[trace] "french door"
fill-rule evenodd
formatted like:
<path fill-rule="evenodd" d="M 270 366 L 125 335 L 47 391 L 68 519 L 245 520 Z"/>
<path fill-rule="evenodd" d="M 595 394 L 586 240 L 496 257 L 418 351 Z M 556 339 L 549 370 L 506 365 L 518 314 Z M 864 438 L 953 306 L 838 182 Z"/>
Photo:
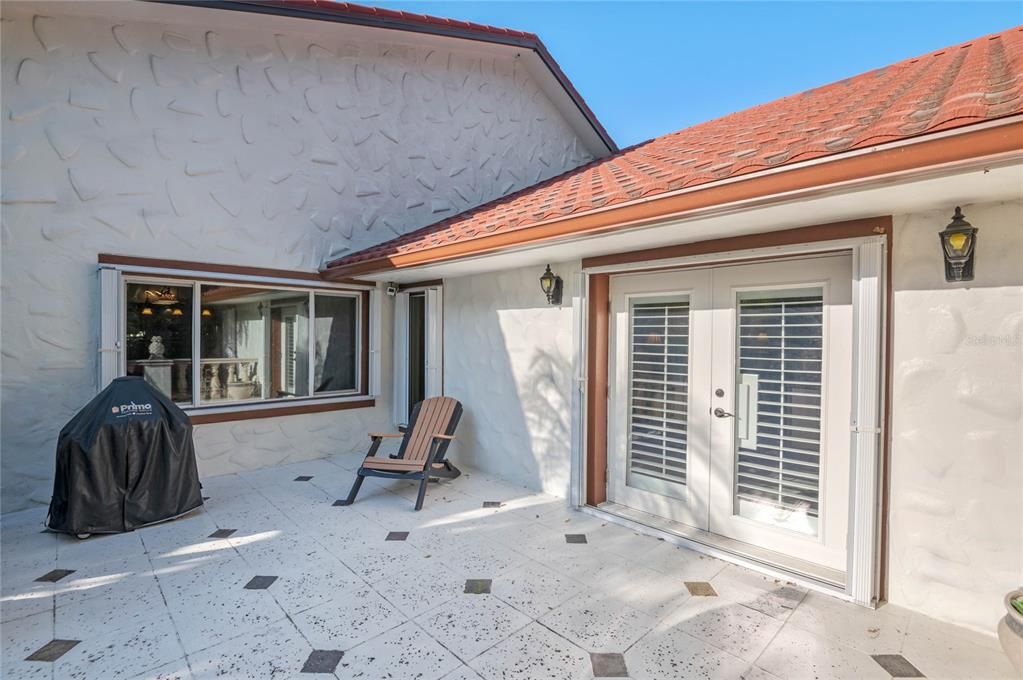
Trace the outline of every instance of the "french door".
<path fill-rule="evenodd" d="M 852 341 L 851 256 L 835 255 L 784 261 L 618 276 L 611 279 L 612 320 L 609 476 L 609 500 L 703 530 L 843 572 L 846 565 L 849 494 Z"/>

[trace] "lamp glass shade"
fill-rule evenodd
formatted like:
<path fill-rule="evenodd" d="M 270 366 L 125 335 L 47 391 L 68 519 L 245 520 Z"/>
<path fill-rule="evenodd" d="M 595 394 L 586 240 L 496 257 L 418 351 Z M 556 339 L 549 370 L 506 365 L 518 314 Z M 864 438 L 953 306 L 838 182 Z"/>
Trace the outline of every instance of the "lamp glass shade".
<path fill-rule="evenodd" d="M 540 278 L 540 282 L 541 288 L 544 294 L 549 297 L 555 285 L 555 276 L 551 270 L 550 265 L 547 265 L 546 270 Z"/>
<path fill-rule="evenodd" d="M 141 313 L 142 315 L 149 316 L 153 315 L 153 311 L 151 307 L 146 306 L 142 308 Z"/>

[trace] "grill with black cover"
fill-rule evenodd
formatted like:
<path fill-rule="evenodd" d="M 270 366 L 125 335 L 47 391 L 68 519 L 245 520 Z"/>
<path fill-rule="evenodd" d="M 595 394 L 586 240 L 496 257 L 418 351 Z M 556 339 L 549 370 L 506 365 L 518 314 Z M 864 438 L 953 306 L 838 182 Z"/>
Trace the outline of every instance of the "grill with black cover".
<path fill-rule="evenodd" d="M 130 376 L 116 379 L 67 423 L 61 431 L 58 439 L 54 485 L 47 523 L 49 530 L 74 534 L 114 533 L 127 531 L 184 514 L 203 504 L 195 457 L 191 423 L 187 415 L 166 396 L 142 378 Z"/>

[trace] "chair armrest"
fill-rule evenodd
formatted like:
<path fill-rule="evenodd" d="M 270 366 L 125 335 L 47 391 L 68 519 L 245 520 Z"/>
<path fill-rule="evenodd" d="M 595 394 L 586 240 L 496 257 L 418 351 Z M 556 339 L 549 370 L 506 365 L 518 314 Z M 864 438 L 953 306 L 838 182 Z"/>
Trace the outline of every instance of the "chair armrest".
<path fill-rule="evenodd" d="M 401 438 L 405 436 L 400 433 L 376 433 L 372 432 L 368 434 L 372 438 Z"/>
<path fill-rule="evenodd" d="M 432 438 L 435 439 L 440 439 L 444 440 L 451 441 L 455 439 L 454 435 L 438 434 L 434 434 Z"/>

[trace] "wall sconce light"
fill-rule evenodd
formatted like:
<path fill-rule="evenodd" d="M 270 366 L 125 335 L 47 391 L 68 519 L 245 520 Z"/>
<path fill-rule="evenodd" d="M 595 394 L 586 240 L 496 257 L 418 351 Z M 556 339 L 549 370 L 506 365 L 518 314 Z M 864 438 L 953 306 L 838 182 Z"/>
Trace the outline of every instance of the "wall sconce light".
<path fill-rule="evenodd" d="M 554 305 L 560 305 L 562 302 L 563 282 L 560 276 L 555 275 L 551 270 L 549 263 L 544 273 L 540 278 L 541 289 L 545 295 L 549 304 Z"/>
<path fill-rule="evenodd" d="M 153 310 L 152 308 L 148 306 L 144 306 L 141 311 L 141 315 L 148 316 L 154 315 L 153 314 Z"/>
<path fill-rule="evenodd" d="M 204 308 L 201 312 L 201 316 L 204 317 L 208 318 L 213 316 L 212 310 L 208 308 Z"/>
<path fill-rule="evenodd" d="M 964 219 L 961 208 L 957 206 L 952 220 L 943 231 L 939 232 L 939 236 L 943 251 L 945 267 L 945 278 L 947 282 L 970 281 L 974 279 L 974 258 L 977 229 Z"/>
<path fill-rule="evenodd" d="M 182 316 L 183 314 L 181 308 L 174 308 L 172 312 L 173 317 L 174 316 Z"/>

